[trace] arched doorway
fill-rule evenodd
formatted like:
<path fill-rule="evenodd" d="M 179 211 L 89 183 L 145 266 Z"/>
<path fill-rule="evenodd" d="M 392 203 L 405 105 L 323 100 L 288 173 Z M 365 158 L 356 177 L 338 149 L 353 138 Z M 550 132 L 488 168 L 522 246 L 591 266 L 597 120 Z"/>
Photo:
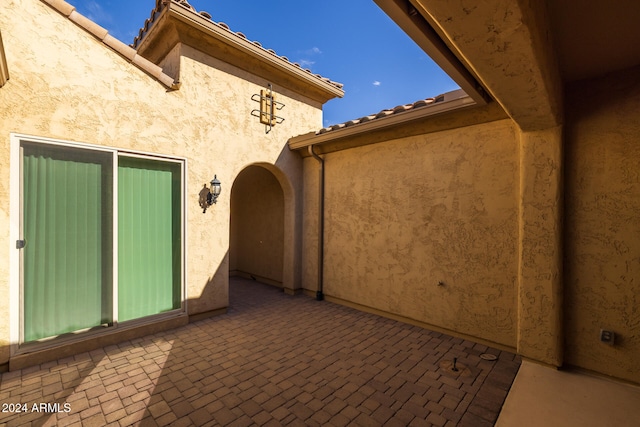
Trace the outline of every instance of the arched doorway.
<path fill-rule="evenodd" d="M 230 276 L 238 276 L 252 279 L 289 290 L 293 290 L 292 276 L 286 272 L 294 266 L 286 266 L 291 263 L 291 258 L 293 228 L 288 222 L 292 208 L 292 192 L 283 173 L 272 165 L 264 164 L 257 164 L 246 167 L 237 177 L 233 185 L 231 193 L 230 241 L 229 256 Z"/>

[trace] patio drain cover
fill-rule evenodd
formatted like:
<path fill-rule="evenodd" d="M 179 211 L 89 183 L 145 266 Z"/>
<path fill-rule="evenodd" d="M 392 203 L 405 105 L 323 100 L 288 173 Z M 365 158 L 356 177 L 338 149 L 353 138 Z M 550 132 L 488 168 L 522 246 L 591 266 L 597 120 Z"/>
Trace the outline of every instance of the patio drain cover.
<path fill-rule="evenodd" d="M 491 361 L 495 361 L 497 360 L 497 356 L 493 354 L 485 353 L 480 355 L 480 358 L 484 360 Z"/>

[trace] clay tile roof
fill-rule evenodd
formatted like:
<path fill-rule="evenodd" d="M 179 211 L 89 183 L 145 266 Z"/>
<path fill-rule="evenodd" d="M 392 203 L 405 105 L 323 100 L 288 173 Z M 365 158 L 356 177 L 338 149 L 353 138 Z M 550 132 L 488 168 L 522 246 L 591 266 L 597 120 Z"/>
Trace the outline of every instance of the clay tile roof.
<path fill-rule="evenodd" d="M 376 118 L 380 118 L 388 116 L 392 114 L 394 114 L 395 109 L 393 110 L 383 110 L 376 114 L 375 117 Z"/>
<path fill-rule="evenodd" d="M 180 82 L 165 73 L 162 68 L 142 57 L 132 48 L 110 35 L 108 31 L 91 20 L 76 11 L 75 7 L 63 0 L 40 0 L 42 1 L 87 32 L 91 34 L 99 40 L 105 45 L 116 52 L 135 66 L 147 73 L 169 88 L 176 90 L 180 88 Z"/>
<path fill-rule="evenodd" d="M 374 114 L 362 117 L 361 118 L 323 128 L 316 132 L 316 135 L 324 134 L 331 131 L 340 129 L 382 118 L 397 114 L 401 114 L 405 112 L 416 110 L 416 109 L 426 107 L 438 102 L 444 101 L 444 95 L 440 95 L 436 97 L 419 100 L 411 104 L 401 105 L 395 107 L 391 109 L 386 109 Z"/>
<path fill-rule="evenodd" d="M 185 7 L 195 12 L 197 12 L 194 7 L 189 4 L 188 1 L 184 0 L 176 0 L 176 3 L 179 3 L 180 5 Z"/>
<path fill-rule="evenodd" d="M 130 46 L 135 49 L 139 46 L 153 24 L 167 4 L 171 2 L 181 6 L 203 17 L 212 23 L 241 39 L 248 41 L 247 37 L 242 32 L 233 32 L 227 24 L 223 22 L 217 22 L 213 21 L 211 16 L 208 12 L 202 11 L 198 13 L 194 7 L 189 4 L 187 0 L 156 0 L 156 6 L 151 12 L 150 18 L 146 20 L 144 25 L 139 31 L 133 42 Z M 265 49 L 258 41 L 250 42 L 264 51 L 273 55 L 290 65 L 301 68 L 298 64 L 294 64 L 286 56 L 278 56 L 274 50 L 270 49 Z M 343 84 L 336 82 L 330 80 L 312 72 L 311 70 L 305 69 L 305 71 L 322 81 L 331 85 L 339 89 L 343 89 Z"/>

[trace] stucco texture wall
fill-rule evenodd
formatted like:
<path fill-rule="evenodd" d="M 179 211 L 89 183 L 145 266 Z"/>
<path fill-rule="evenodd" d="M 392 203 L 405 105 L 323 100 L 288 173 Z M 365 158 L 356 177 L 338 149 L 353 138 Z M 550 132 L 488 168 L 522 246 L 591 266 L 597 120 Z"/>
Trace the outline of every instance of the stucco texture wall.
<path fill-rule="evenodd" d="M 10 223 L 10 211 L 18 202 L 19 195 L 10 193 L 10 175 L 17 172 L 18 165 L 10 164 L 10 136 L 12 132 L 187 158 L 186 212 L 187 226 L 186 286 L 190 313 L 198 313 L 225 307 L 228 303 L 228 267 L 230 195 L 233 182 L 242 169 L 253 163 L 272 163 L 291 186 L 292 199 L 300 198 L 302 169 L 300 158 L 285 147 L 289 136 L 308 132 L 321 126 L 321 106 L 303 96 L 276 87 L 280 101 L 287 104 L 282 113 L 286 120 L 266 135 L 264 126 L 249 112 L 258 106 L 250 98 L 268 83 L 247 72 L 208 58 L 193 49 L 182 46 L 180 66 L 181 90 L 171 91 L 57 12 L 38 0 L 6 0 L 0 11 L 0 22 L 11 79 L 0 91 L 0 225 L 4 231 L 0 236 L 0 294 L 9 296 L 9 250 L 16 247 L 9 242 L 10 231 L 16 233 L 17 223 Z M 218 203 L 203 214 L 198 202 L 199 191 L 216 173 L 224 189 Z M 0 300 L 0 364 L 7 360 L 11 324 L 7 297 Z M 290 209 L 300 209 L 294 202 Z"/>
<path fill-rule="evenodd" d="M 190 216 L 189 225 L 194 231 L 196 242 L 191 243 L 189 264 L 208 265 L 212 260 L 212 254 L 207 244 L 198 244 L 202 240 L 213 239 L 218 247 L 229 249 L 229 223 L 231 214 L 231 191 L 239 174 L 249 166 L 260 163 L 275 165 L 288 182 L 292 194 L 287 196 L 293 201 L 286 207 L 301 216 L 302 170 L 301 158 L 286 147 L 286 141 L 292 135 L 308 132 L 320 123 L 322 113 L 318 105 L 282 88 L 276 88 L 279 102 L 286 104 L 281 113 L 286 120 L 273 128 L 266 135 L 265 126 L 249 113 L 260 106 L 250 98 L 265 87 L 268 82 L 204 54 L 188 46 L 183 46 L 180 75 L 183 82 L 180 92 L 191 109 L 185 112 L 184 127 L 194 134 L 192 138 L 185 138 L 182 143 L 193 158 L 190 164 L 190 183 L 194 184 L 194 195 L 216 174 L 223 184 L 223 192 L 218 203 L 204 214 L 199 210 Z M 226 289 L 228 270 L 228 253 L 224 253 L 224 260 L 214 257 L 213 262 L 221 268 L 221 277 L 210 277 L 210 282 L 219 283 L 217 287 Z M 287 228 L 286 245 L 290 250 L 300 230 L 300 224 L 293 224 Z M 199 284 L 190 282 L 190 300 L 195 293 L 209 299 Z M 235 254 L 240 258 L 252 257 L 252 253 L 245 253 L 241 251 Z M 289 260 L 288 270 L 296 270 L 295 260 Z M 247 205 L 246 209 L 259 209 Z"/>
<path fill-rule="evenodd" d="M 443 329 L 515 348 L 517 323 L 516 302 L 518 230 L 519 152 L 517 135 L 511 120 L 493 122 L 397 140 L 326 154 L 325 267 L 324 273 L 325 293 L 329 296 L 414 320 Z M 306 166 L 315 167 L 308 158 Z"/>
<path fill-rule="evenodd" d="M 318 161 L 312 157 L 306 157 L 304 160 L 304 173 L 303 177 L 305 190 L 303 196 L 303 215 L 302 254 L 301 264 L 303 265 L 301 277 L 302 287 L 311 293 L 316 293 L 319 288 L 318 278 L 319 230 L 319 205 L 320 198 L 319 191 L 320 175 L 318 167 Z"/>
<path fill-rule="evenodd" d="M 566 142 L 565 255 L 565 359 L 569 364 L 640 383 L 640 366 L 637 359 L 640 352 L 640 240 L 640 123 L 637 116 L 640 109 L 640 68 L 635 68 L 600 79 L 575 83 L 568 89 L 567 100 L 568 109 Z M 612 346 L 599 342 L 600 328 L 616 332 L 616 344 Z"/>

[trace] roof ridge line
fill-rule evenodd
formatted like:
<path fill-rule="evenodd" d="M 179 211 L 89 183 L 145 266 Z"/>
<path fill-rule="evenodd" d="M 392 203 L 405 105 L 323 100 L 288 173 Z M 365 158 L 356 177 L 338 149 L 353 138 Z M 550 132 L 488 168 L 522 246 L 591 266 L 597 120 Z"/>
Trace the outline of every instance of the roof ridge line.
<path fill-rule="evenodd" d="M 211 23 L 238 38 L 252 44 L 263 51 L 277 58 L 290 65 L 302 70 L 321 81 L 342 90 L 344 85 L 315 73 L 309 69 L 304 68 L 298 63 L 291 62 L 286 56 L 280 56 L 272 49 L 266 49 L 259 41 L 250 41 L 244 33 L 232 31 L 228 24 L 221 21 L 219 22 L 214 21 L 211 14 L 205 11 L 198 12 L 193 6 L 189 4 L 187 0 L 156 0 L 156 6 L 152 10 L 149 18 L 145 20 L 143 27 L 141 27 L 133 42 L 129 46 L 135 49 L 138 45 L 143 40 L 153 24 L 163 10 L 167 3 L 171 3 L 181 7 L 205 19 Z"/>
<path fill-rule="evenodd" d="M 418 100 L 412 103 L 399 105 L 393 108 L 384 109 L 379 112 L 344 122 L 336 124 L 290 138 L 288 143 L 290 149 L 296 150 L 307 146 L 325 142 L 337 138 L 354 135 L 373 130 L 381 129 L 387 126 L 392 126 L 405 121 L 420 119 L 426 117 L 476 105 L 475 101 L 462 89 L 456 89 L 433 97 Z"/>
<path fill-rule="evenodd" d="M 154 78 L 167 87 L 171 89 L 176 90 L 180 88 L 181 83 L 163 72 L 162 68 L 142 57 L 130 46 L 110 35 L 108 31 L 90 19 L 76 11 L 76 7 L 63 0 L 41 0 L 81 28 L 95 37 L 108 47 L 130 62 L 132 64 Z"/>

